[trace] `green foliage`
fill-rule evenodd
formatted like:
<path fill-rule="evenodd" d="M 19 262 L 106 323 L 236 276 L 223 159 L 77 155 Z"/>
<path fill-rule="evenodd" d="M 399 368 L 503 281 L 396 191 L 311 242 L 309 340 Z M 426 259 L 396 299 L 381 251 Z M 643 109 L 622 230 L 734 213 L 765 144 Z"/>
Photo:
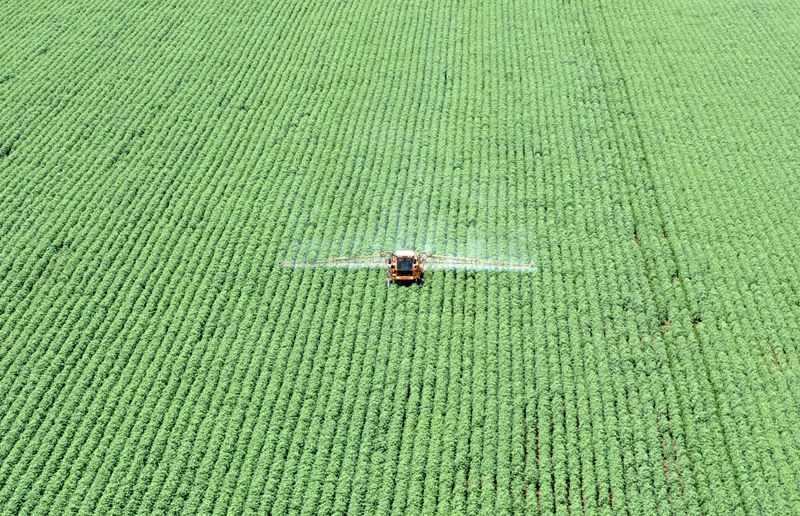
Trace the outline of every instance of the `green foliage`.
<path fill-rule="evenodd" d="M 791 514 L 800 511 L 800 223 L 796 58 L 800 36 L 800 11 L 794 2 L 483 1 L 443 2 L 331 1 L 119 3 L 81 0 L 71 3 L 11 1 L 3 7 L 0 121 L 0 513 L 321 513 L 354 514 L 480 513 Z M 537 273 L 429 271 L 424 288 L 384 287 L 383 271 L 278 267 L 280 260 L 369 253 L 399 247 L 537 263 Z"/>

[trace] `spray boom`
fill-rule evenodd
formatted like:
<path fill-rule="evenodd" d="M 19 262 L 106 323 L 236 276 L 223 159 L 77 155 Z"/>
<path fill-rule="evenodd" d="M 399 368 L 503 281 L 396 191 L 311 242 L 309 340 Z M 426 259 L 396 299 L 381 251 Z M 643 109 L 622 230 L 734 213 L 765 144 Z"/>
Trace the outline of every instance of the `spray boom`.
<path fill-rule="evenodd" d="M 527 272 L 535 272 L 536 266 L 532 264 L 445 255 L 440 255 L 427 251 L 399 250 L 376 254 L 357 256 L 334 257 L 317 260 L 284 261 L 279 264 L 284 267 L 333 267 L 356 268 L 370 268 L 387 267 L 387 286 L 396 283 L 415 283 L 422 285 L 424 281 L 424 272 L 426 268 L 444 270 L 506 271 Z"/>

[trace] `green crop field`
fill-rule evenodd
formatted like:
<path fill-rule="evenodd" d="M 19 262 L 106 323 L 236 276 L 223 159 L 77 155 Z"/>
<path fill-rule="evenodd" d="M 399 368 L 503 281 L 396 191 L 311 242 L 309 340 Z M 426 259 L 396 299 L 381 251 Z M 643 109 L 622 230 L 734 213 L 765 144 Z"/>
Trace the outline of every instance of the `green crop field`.
<path fill-rule="evenodd" d="M 0 513 L 465 514 L 483 513 L 798 514 L 800 508 L 800 3 L 793 0 L 307 0 L 132 0 L 2 0 L 0 13 Z M 387 286 L 382 268 L 284 267 L 280 262 L 406 249 L 536 264 L 536 271 L 428 270 L 424 286 Z"/>

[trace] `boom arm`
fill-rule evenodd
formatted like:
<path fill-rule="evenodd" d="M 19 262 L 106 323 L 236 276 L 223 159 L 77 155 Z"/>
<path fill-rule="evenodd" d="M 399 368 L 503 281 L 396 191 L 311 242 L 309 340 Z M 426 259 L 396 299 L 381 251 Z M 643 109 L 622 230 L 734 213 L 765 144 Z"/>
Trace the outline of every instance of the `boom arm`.
<path fill-rule="evenodd" d="M 283 261 L 278 264 L 284 267 L 359 267 L 370 268 L 374 267 L 385 266 L 387 258 L 387 254 L 378 254 L 344 257 L 335 257 L 316 260 L 293 260 Z"/>
<path fill-rule="evenodd" d="M 451 268 L 456 269 L 471 269 L 476 270 L 485 269 L 489 270 L 494 268 L 499 269 L 523 271 L 536 271 L 535 265 L 531 264 L 492 260 L 462 257 L 435 254 L 424 252 L 420 254 L 427 266 L 445 269 Z"/>

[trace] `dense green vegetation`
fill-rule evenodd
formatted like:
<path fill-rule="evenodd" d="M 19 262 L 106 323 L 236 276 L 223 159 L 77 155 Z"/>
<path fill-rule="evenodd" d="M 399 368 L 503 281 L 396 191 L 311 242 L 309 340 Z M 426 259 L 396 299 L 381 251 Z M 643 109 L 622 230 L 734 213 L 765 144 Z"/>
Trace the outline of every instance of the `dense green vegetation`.
<path fill-rule="evenodd" d="M 792 514 L 800 511 L 800 89 L 800 4 L 792 1 L 470 0 L 461 2 L 316 0 L 139 2 L 8 0 L 3 3 L 0 73 L 0 512 L 385 513 L 576 512 Z M 383 271 L 278 267 L 279 260 L 372 252 L 398 247 L 536 262 L 537 273 L 434 271 L 423 288 L 385 288 Z"/>

